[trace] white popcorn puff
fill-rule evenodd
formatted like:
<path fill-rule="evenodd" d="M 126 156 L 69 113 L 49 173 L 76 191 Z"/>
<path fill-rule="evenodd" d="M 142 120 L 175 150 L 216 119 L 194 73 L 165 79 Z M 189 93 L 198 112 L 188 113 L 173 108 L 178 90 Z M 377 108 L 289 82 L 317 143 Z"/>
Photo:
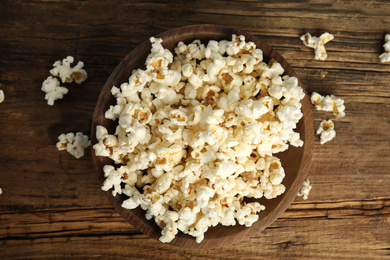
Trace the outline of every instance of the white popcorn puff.
<path fill-rule="evenodd" d="M 310 182 L 308 178 L 306 178 L 298 194 L 298 196 L 302 197 L 302 199 L 307 200 L 308 197 L 311 189 L 312 189 L 312 185 L 311 187 Z"/>
<path fill-rule="evenodd" d="M 262 68 L 266 68 L 265 69 L 261 75 L 262 78 L 274 79 L 274 78 L 283 74 L 284 72 L 284 70 L 280 63 L 276 62 L 275 60 L 271 60 L 269 65 L 266 65 Z M 272 62 L 272 66 L 271 64 Z"/>
<path fill-rule="evenodd" d="M 54 105 L 54 101 L 58 99 L 62 99 L 64 95 L 68 93 L 68 89 L 64 87 L 60 86 L 60 82 L 55 78 L 51 76 L 49 76 L 43 83 L 41 89 L 42 91 L 46 93 L 45 98 L 50 106 Z"/>
<path fill-rule="evenodd" d="M 386 34 L 385 37 L 385 44 L 383 45 L 385 52 L 380 55 L 379 58 L 381 62 L 382 63 L 386 63 L 390 62 L 390 34 Z"/>
<path fill-rule="evenodd" d="M 219 76 L 218 76 L 221 81 L 223 88 L 227 91 L 229 91 L 235 88 L 236 87 L 240 87 L 242 84 L 242 78 L 238 75 L 227 69 L 222 69 L 219 74 Z"/>
<path fill-rule="evenodd" d="M 103 170 L 105 174 L 104 175 L 106 178 L 103 184 L 102 189 L 102 190 L 107 191 L 112 188 L 114 187 L 114 189 L 111 193 L 115 196 L 117 193 L 121 194 L 122 192 L 120 185 L 122 181 L 123 172 L 122 172 L 118 169 L 117 171 L 113 166 L 109 165 L 106 165 L 103 169 Z"/>
<path fill-rule="evenodd" d="M 386 63 L 390 62 L 390 52 L 386 52 L 382 53 L 379 57 L 379 58 L 381 62 L 382 63 Z"/>
<path fill-rule="evenodd" d="M 117 101 L 105 112 L 105 118 L 117 120 L 118 124 L 114 134 L 110 134 L 104 126 L 96 126 L 96 137 L 98 141 L 93 147 L 96 155 L 111 158 L 118 166 L 106 165 L 103 170 L 106 178 L 101 190 L 111 191 L 113 195 L 122 194 L 129 197 L 123 201 L 122 207 L 129 209 L 140 207 L 144 210 L 146 219 L 154 219 L 161 230 L 160 242 L 168 243 L 174 239 L 179 230 L 196 238 L 197 243 L 201 243 L 208 228 L 220 224 L 227 226 L 239 224 L 250 228 L 259 218 L 258 212 L 266 208 L 258 202 L 245 203 L 244 198 L 261 198 L 272 199 L 282 194 L 286 189 L 283 183 L 285 172 L 279 160 L 273 154 L 288 149 L 289 145 L 300 147 L 304 143 L 294 128 L 303 115 L 300 102 L 305 95 L 296 78 L 283 75 L 285 69 L 273 59 L 269 64 L 263 62 L 262 51 L 252 42 L 246 42 L 244 36 L 232 35 L 232 41 L 210 41 L 205 46 L 198 39 L 187 45 L 180 41 L 174 50 L 175 56 L 163 47 L 161 39 L 151 38 L 152 50 L 145 63 L 146 70 L 134 70 L 128 81 L 117 87 L 113 86 L 111 92 Z"/>
<path fill-rule="evenodd" d="M 389 42 L 390 40 L 390 34 L 386 34 L 385 37 L 385 42 Z"/>
<path fill-rule="evenodd" d="M 315 59 L 318 60 L 324 60 L 327 58 L 327 54 L 324 45 L 325 44 L 330 41 L 334 39 L 333 35 L 327 32 L 323 34 L 319 37 L 313 36 L 312 37 L 310 33 L 303 34 L 300 38 L 306 46 L 315 49 Z"/>
<path fill-rule="evenodd" d="M 318 110 L 321 110 L 325 111 L 332 112 L 338 117 L 344 117 L 345 115 L 345 111 L 344 113 L 345 108 L 344 104 L 344 100 L 341 99 L 334 96 L 335 95 L 322 96 L 316 92 L 313 92 L 311 96 L 311 103 L 316 106 L 314 107 Z"/>
<path fill-rule="evenodd" d="M 321 123 L 319 128 L 318 128 L 316 133 L 319 135 L 320 135 L 320 143 L 323 144 L 331 140 L 336 136 L 336 132 L 334 128 L 334 124 L 332 120 L 327 120 L 329 121 L 323 120 Z"/>
<path fill-rule="evenodd" d="M 0 187 L 0 196 L 3 192 L 1 188 Z"/>
<path fill-rule="evenodd" d="M 53 65 L 54 68 L 49 72 L 54 76 L 59 76 L 63 84 L 64 82 L 70 83 L 74 80 L 77 84 L 81 84 L 83 82 L 87 79 L 87 74 L 85 70 L 83 68 L 84 64 L 81 60 L 78 63 L 75 67 L 71 68 L 70 65 L 74 62 L 74 58 L 72 56 L 68 56 L 68 57 L 62 60 L 62 62 L 60 61 L 56 61 Z"/>
<path fill-rule="evenodd" d="M 171 120 L 172 124 L 180 126 L 183 126 L 187 125 L 188 118 L 185 112 L 185 111 L 179 109 L 175 109 L 170 112 L 169 116 Z"/>
<path fill-rule="evenodd" d="M 5 98 L 4 91 L 0 89 L 0 103 L 3 102 Z"/>
<path fill-rule="evenodd" d="M 236 216 L 237 220 L 238 220 L 240 225 L 244 225 L 247 227 L 253 226 L 251 225 L 258 220 L 258 216 L 256 213 L 260 211 L 265 209 L 265 207 L 256 202 L 253 203 L 249 203 L 244 206 L 238 210 L 237 209 Z"/>
<path fill-rule="evenodd" d="M 390 52 L 390 34 L 387 34 L 385 37 L 385 41 L 386 41 L 384 45 L 383 45 L 385 52 Z"/>
<path fill-rule="evenodd" d="M 77 134 L 72 133 L 62 134 L 58 137 L 59 141 L 56 145 L 57 149 L 60 150 L 66 150 L 72 155 L 78 159 L 84 155 L 84 149 L 90 146 L 90 142 L 89 137 L 80 132 L 75 133 Z"/>

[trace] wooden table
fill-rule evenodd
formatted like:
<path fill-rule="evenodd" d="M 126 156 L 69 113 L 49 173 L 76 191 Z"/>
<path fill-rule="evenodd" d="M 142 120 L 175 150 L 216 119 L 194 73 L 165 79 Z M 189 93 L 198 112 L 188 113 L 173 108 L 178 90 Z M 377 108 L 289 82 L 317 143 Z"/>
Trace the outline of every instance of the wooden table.
<path fill-rule="evenodd" d="M 78 1 L 40 0 L 28 1 L 6 0 L 0 3 L 0 87 L 5 93 L 5 101 L 0 104 L 0 183 L 3 193 L 0 197 L 0 259 L 53 258 L 107 258 L 204 259 L 211 258 L 232 259 L 277 258 L 390 259 L 390 64 L 380 64 L 378 57 L 383 51 L 384 35 L 390 32 L 390 3 L 385 1 L 282 1 L 263 3 L 255 1 L 139 1 Z M 315 129 L 322 119 L 334 119 L 337 135 L 331 142 L 321 146 L 316 136 L 311 172 L 309 176 L 313 188 L 307 201 L 297 198 L 284 214 L 266 230 L 246 241 L 218 250 L 189 250 L 173 247 L 148 238 L 123 220 L 114 210 L 100 189 L 88 149 L 85 156 L 77 160 L 69 154 L 56 148 L 57 136 L 63 133 L 79 131 L 89 135 L 94 107 L 101 89 L 113 69 L 136 46 L 150 37 L 171 28 L 197 23 L 211 23 L 236 27 L 259 37 L 271 45 L 287 59 L 298 74 L 308 93 L 333 94 L 345 100 L 346 117 L 339 119 L 328 113 L 313 111 Z M 69 93 L 51 107 L 47 105 L 40 85 L 47 78 L 54 62 L 70 55 L 84 62 L 88 75 L 87 81 L 80 86 L 73 83 L 68 85 Z M 333 33 L 336 39 L 326 44 L 328 55 L 326 62 L 313 60 L 314 52 L 302 44 L 299 36 L 307 32 L 317 36 L 326 31 Z"/>

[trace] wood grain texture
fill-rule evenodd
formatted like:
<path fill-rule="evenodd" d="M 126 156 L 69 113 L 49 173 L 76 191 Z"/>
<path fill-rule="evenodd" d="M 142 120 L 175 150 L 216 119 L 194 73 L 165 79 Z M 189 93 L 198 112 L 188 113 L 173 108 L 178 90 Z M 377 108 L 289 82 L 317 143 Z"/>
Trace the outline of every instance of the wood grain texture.
<path fill-rule="evenodd" d="M 228 1 L 206 0 L 192 1 L 110 1 L 4 0 L 0 5 L 0 89 L 4 90 L 6 98 L 0 105 L 0 183 L 3 193 L 0 197 L 0 259 L 52 258 L 94 258 L 167 259 L 251 259 L 258 258 L 281 259 L 352 259 L 388 259 L 390 255 L 390 157 L 390 94 L 389 81 L 390 65 L 380 63 L 378 57 L 383 51 L 384 35 L 390 31 L 390 3 L 386 1 L 339 1 L 335 0 L 299 1 L 256 1 L 246 0 Z M 313 111 L 315 129 L 322 119 L 335 119 L 337 138 L 323 146 L 315 139 L 312 168 L 309 175 L 313 188 L 307 202 L 297 198 L 282 216 L 264 231 L 249 239 L 220 251 L 179 249 L 155 241 L 140 233 L 123 220 L 114 210 L 100 189 L 89 152 L 78 160 L 54 147 L 59 134 L 71 131 L 80 131 L 89 134 L 93 111 L 100 92 L 109 75 L 128 53 L 151 36 L 176 27 L 201 23 L 210 23 L 234 27 L 255 35 L 278 51 L 294 68 L 308 93 L 334 94 L 346 100 L 346 118 L 338 119 L 327 113 Z M 72 54 L 77 61 L 82 60 L 88 73 L 88 80 L 80 86 L 73 84 L 68 85 L 69 93 L 52 107 L 47 106 L 40 88 L 43 81 L 48 76 L 53 62 Z M 336 39 L 326 44 L 328 55 L 327 61 L 315 61 L 313 50 L 303 45 L 298 37 L 307 31 L 316 36 L 326 31 L 333 33 Z"/>

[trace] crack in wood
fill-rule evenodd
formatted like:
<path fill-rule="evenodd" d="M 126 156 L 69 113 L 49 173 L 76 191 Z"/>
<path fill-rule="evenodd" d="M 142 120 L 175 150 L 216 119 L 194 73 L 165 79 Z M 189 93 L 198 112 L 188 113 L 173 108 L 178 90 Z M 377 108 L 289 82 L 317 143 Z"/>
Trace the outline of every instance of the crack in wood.
<path fill-rule="evenodd" d="M 135 232 L 131 233 L 127 232 L 114 232 L 112 233 L 105 233 L 89 234 L 91 233 L 85 234 L 81 234 L 77 233 L 73 234 L 53 235 L 55 236 L 48 235 L 36 236 L 30 237 L 32 236 L 16 236 L 0 237 L 0 241 L 17 240 L 31 240 L 29 241 L 43 239 L 51 238 L 50 239 L 54 238 L 58 238 L 79 237 L 99 237 L 118 236 L 131 237 L 141 235 L 145 236 L 143 233 L 139 232 Z M 57 231 L 59 232 L 49 232 L 52 233 L 58 233 L 62 231 Z M 45 233 L 47 232 L 43 232 L 41 233 Z M 73 230 L 76 231 L 78 230 Z"/>
<path fill-rule="evenodd" d="M 294 246 L 298 246 L 305 247 L 305 243 L 295 243 L 291 241 L 285 241 L 287 242 L 274 243 L 279 246 L 283 249 L 286 250 L 290 249 L 290 247 Z"/>

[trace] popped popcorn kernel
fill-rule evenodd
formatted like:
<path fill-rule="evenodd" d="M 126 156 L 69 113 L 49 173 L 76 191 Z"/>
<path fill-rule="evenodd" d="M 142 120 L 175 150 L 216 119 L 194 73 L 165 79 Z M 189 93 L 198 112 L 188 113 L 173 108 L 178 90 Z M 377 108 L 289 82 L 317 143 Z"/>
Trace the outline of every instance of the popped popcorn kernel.
<path fill-rule="evenodd" d="M 309 33 L 303 34 L 300 38 L 303 42 L 305 46 L 312 48 L 315 50 L 315 59 L 318 60 L 325 60 L 327 57 L 327 53 L 325 48 L 324 45 L 328 42 L 334 39 L 333 35 L 327 32 L 323 34 L 319 37 L 313 36 Z"/>
<path fill-rule="evenodd" d="M 307 200 L 310 192 L 312 188 L 311 184 L 310 183 L 309 178 L 306 178 L 303 183 L 301 188 L 298 194 L 299 197 L 302 197 L 303 200 Z"/>
<path fill-rule="evenodd" d="M 250 227 L 259 219 L 259 212 L 266 208 L 258 202 L 244 203 L 244 198 L 261 198 L 272 199 L 284 193 L 286 188 L 283 184 L 285 173 L 280 161 L 274 154 L 288 149 L 289 145 L 300 147 L 303 143 L 295 129 L 298 122 L 303 116 L 300 102 L 305 95 L 296 78 L 283 75 L 285 69 L 274 59 L 268 64 L 263 61 L 262 51 L 252 42 L 246 42 L 244 36 L 232 35 L 231 41 L 209 41 L 206 45 L 197 40 L 187 44 L 179 42 L 173 54 L 162 46 L 162 39 L 150 38 L 152 49 L 145 62 L 146 70 L 134 70 L 128 81 L 119 87 L 113 86 L 111 92 L 117 101 L 104 113 L 107 119 L 118 120 L 118 126 L 113 134 L 101 125 L 96 127 L 97 142 L 93 147 L 96 155 L 111 158 L 118 166 L 104 165 L 105 180 L 101 190 L 111 191 L 113 195 L 124 194 L 129 197 L 123 201 L 122 207 L 129 209 L 140 207 L 144 210 L 146 219 L 153 219 L 162 230 L 159 240 L 164 243 L 172 241 L 179 231 L 195 237 L 197 243 L 201 243 L 208 228 L 219 224 L 230 226 L 238 224 Z"/>
<path fill-rule="evenodd" d="M 51 106 L 54 105 L 54 101 L 58 99 L 62 99 L 64 95 L 68 93 L 68 89 L 64 87 L 60 86 L 60 83 L 57 78 L 53 78 L 52 76 L 49 76 L 42 84 L 41 90 L 46 93 L 45 98 L 47 100 L 47 104 Z"/>
<path fill-rule="evenodd" d="M 57 76 L 61 79 L 62 83 L 66 83 L 64 82 L 70 83 L 74 80 L 77 84 L 81 84 L 83 82 L 87 79 L 87 74 L 85 70 L 83 69 L 84 65 L 83 61 L 79 61 L 77 65 L 75 67 L 71 68 L 71 64 L 74 62 L 74 58 L 71 56 L 67 57 L 61 61 L 57 61 L 53 64 L 53 68 L 50 72 L 52 76 Z"/>
<path fill-rule="evenodd" d="M 382 53 L 379 57 L 379 58 L 381 62 L 382 63 L 386 63 L 390 62 L 390 54 L 389 52 L 386 52 Z"/>
<path fill-rule="evenodd" d="M 385 37 L 385 44 L 383 45 L 385 52 L 380 55 L 379 58 L 381 62 L 382 63 L 386 63 L 390 62 L 390 34 L 386 34 Z"/>
<path fill-rule="evenodd" d="M 0 89 L 0 103 L 3 102 L 5 98 L 4 91 Z"/>
<path fill-rule="evenodd" d="M 90 142 L 89 137 L 80 132 L 78 132 L 75 134 L 71 132 L 72 133 L 62 134 L 58 136 L 59 142 L 57 142 L 56 146 L 58 150 L 66 150 L 72 155 L 78 159 L 84 155 L 84 149 L 90 146 Z"/>
<path fill-rule="evenodd" d="M 311 103 L 315 106 L 316 110 L 319 110 L 331 112 L 335 115 L 340 118 L 345 116 L 345 112 L 344 100 L 333 95 L 322 96 L 316 92 L 313 92 L 311 96 Z"/>
<path fill-rule="evenodd" d="M 320 135 L 320 143 L 323 144 L 330 141 L 331 140 L 336 136 L 336 132 L 334 128 L 334 122 L 331 120 L 323 120 L 321 123 L 319 128 L 318 128 L 316 133 L 319 135 Z"/>

